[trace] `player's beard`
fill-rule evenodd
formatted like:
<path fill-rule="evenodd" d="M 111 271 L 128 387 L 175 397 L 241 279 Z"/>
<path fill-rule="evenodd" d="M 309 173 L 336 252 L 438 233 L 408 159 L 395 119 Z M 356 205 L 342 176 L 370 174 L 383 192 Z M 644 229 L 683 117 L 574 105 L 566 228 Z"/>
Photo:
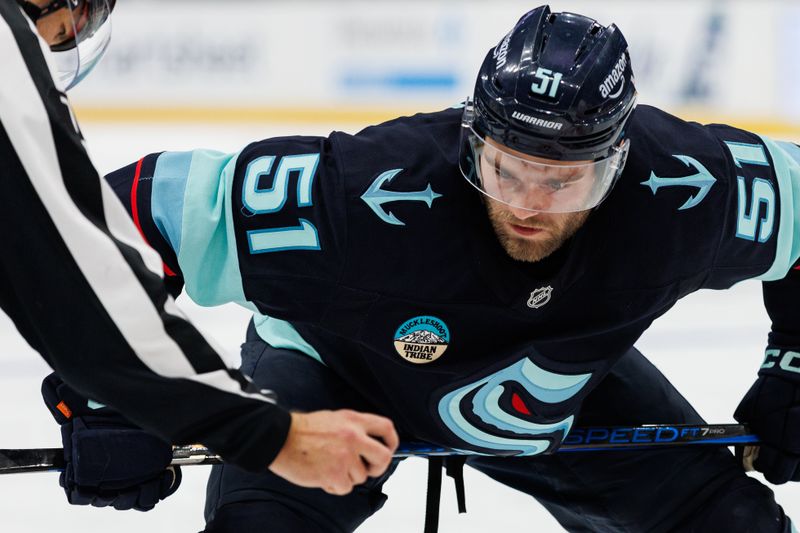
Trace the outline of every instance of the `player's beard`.
<path fill-rule="evenodd" d="M 585 222 L 589 215 L 590 210 L 571 213 L 542 213 L 524 220 L 519 219 L 515 216 L 502 204 L 489 199 L 486 204 L 490 220 L 498 239 L 508 255 L 515 260 L 530 262 L 537 262 L 547 257 L 560 248 Z M 527 238 L 517 234 L 507 224 L 543 230 L 533 238 Z"/>

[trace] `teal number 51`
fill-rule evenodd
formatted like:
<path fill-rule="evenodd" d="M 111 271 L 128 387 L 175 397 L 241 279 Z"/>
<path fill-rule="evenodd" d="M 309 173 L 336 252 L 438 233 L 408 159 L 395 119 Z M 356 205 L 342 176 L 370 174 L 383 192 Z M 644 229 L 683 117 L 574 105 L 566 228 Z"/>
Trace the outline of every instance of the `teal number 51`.
<path fill-rule="evenodd" d="M 757 177 L 752 180 L 749 201 L 745 177 L 737 176 L 738 198 L 738 209 L 736 237 L 747 240 L 763 243 L 767 242 L 773 233 L 773 229 L 776 218 L 776 193 L 770 181 Z M 744 164 L 751 165 L 769 167 L 770 163 L 762 145 L 737 142 L 726 141 L 736 167 L 742 169 Z M 747 211 L 749 206 L 749 215 Z"/>
<path fill-rule="evenodd" d="M 299 172 L 297 184 L 297 207 L 313 206 L 312 193 L 313 182 L 319 161 L 319 154 L 302 154 L 281 157 L 279 161 L 271 188 L 259 188 L 259 177 L 270 175 L 276 156 L 262 156 L 250 162 L 245 173 L 242 196 L 243 205 L 254 214 L 266 214 L 278 212 L 284 207 L 288 198 L 290 172 Z M 251 254 L 294 250 L 321 250 L 317 228 L 309 221 L 299 217 L 299 225 L 295 226 L 253 230 L 246 232 Z"/>

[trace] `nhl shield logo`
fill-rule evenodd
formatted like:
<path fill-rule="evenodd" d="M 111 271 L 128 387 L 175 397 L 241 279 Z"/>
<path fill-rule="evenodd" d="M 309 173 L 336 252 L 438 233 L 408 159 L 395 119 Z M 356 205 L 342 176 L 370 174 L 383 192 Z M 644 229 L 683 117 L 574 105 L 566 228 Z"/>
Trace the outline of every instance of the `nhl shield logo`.
<path fill-rule="evenodd" d="M 527 302 L 527 306 L 530 308 L 537 309 L 545 305 L 550 301 L 553 289 L 552 286 L 545 286 L 532 291 L 530 296 Z"/>
<path fill-rule="evenodd" d="M 396 350 L 406 361 L 417 364 L 429 363 L 439 358 L 445 351 L 449 345 L 450 335 L 448 327 L 441 319 L 431 316 L 418 316 L 404 322 L 396 331 L 394 337 L 394 345 Z"/>

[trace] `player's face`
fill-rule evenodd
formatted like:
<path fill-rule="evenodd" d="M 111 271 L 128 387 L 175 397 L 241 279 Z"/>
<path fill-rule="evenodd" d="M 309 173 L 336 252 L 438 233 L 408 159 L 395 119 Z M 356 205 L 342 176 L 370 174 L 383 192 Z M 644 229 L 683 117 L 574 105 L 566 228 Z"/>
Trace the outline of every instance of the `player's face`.
<path fill-rule="evenodd" d="M 502 158 L 510 149 L 503 147 L 502 151 L 489 139 L 486 143 L 481 158 L 482 174 L 496 176 L 496 180 L 485 180 L 488 196 L 486 205 L 491 223 L 501 244 L 510 257 L 520 261 L 535 262 L 547 257 L 562 246 L 586 221 L 591 210 L 562 213 L 551 213 L 545 212 L 553 201 L 579 204 L 591 191 L 592 181 L 576 171 L 576 163 L 564 163 L 552 160 L 546 160 L 511 151 L 516 158 Z M 518 198 L 516 203 L 544 211 L 535 211 L 510 205 L 493 198 Z M 490 184 L 499 190 L 492 190 Z"/>
<path fill-rule="evenodd" d="M 590 210 L 570 213 L 538 213 L 514 208 L 487 197 L 486 205 L 491 223 L 501 244 L 510 257 L 519 261 L 536 262 L 548 256 L 560 248 L 585 222 L 589 215 Z"/>
<path fill-rule="evenodd" d="M 506 147 L 487 137 L 480 154 L 480 168 L 483 188 L 487 195 L 503 203 L 524 208 L 531 211 L 564 213 L 584 210 L 596 184 L 595 166 L 592 161 L 563 161 L 551 160 L 533 156 Z"/>

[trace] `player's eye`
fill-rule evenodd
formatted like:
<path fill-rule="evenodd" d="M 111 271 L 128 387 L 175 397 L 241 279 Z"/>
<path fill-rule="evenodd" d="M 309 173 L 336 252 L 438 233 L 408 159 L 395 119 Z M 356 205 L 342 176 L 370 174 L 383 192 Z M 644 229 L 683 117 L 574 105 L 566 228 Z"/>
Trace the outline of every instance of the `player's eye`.
<path fill-rule="evenodd" d="M 523 185 L 521 180 L 514 174 L 496 165 L 495 168 L 495 172 L 498 177 L 498 181 L 502 182 L 503 187 L 508 190 L 515 190 L 520 189 Z"/>
<path fill-rule="evenodd" d="M 62 23 L 60 29 L 57 34 L 53 37 L 54 41 L 51 45 L 56 45 L 60 44 L 66 40 L 67 36 L 67 30 L 66 25 Z"/>
<path fill-rule="evenodd" d="M 497 174 L 501 179 L 506 180 L 514 180 L 517 178 L 507 171 L 503 169 L 497 169 Z"/>
<path fill-rule="evenodd" d="M 563 190 L 567 188 L 571 185 L 572 181 L 567 181 L 555 179 L 545 181 L 545 187 L 549 190 L 553 192 L 557 192 Z"/>

